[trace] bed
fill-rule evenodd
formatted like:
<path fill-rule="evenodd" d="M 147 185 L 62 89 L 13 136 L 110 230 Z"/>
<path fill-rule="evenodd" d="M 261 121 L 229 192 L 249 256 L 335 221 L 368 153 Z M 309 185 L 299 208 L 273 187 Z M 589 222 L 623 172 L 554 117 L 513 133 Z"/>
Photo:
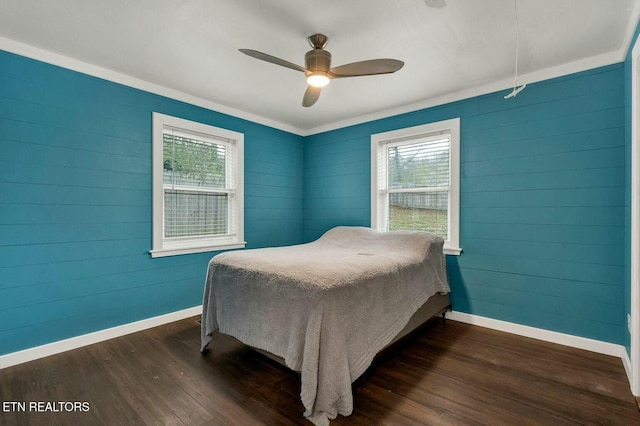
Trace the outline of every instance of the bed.
<path fill-rule="evenodd" d="M 218 330 L 268 354 L 301 374 L 301 398 L 307 418 L 316 425 L 326 425 L 338 415 L 351 415 L 353 404 L 351 385 L 368 367 L 377 353 L 433 315 L 440 313 L 449 306 L 449 292 L 443 252 L 443 239 L 428 232 L 410 231 L 379 232 L 363 227 L 335 227 L 312 243 L 293 246 L 226 252 L 213 257 L 209 263 L 204 292 L 202 322 L 202 352 L 212 343 L 212 333 Z"/>

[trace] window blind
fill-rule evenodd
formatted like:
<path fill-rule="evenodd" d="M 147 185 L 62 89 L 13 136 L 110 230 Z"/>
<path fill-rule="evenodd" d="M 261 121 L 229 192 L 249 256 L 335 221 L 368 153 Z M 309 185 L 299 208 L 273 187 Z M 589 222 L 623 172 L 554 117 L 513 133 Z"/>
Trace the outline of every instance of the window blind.
<path fill-rule="evenodd" d="M 448 240 L 450 176 L 450 133 L 439 133 L 416 137 L 406 140 L 395 140 L 382 142 L 378 154 L 378 217 L 385 219 L 383 225 L 386 230 L 428 230 Z"/>

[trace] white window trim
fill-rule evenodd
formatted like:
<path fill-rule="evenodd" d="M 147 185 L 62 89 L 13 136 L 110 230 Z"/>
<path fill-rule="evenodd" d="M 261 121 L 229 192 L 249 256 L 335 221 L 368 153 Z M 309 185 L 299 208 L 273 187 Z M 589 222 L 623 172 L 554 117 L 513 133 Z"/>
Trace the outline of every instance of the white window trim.
<path fill-rule="evenodd" d="M 453 119 L 371 135 L 371 227 L 378 230 L 382 230 L 378 216 L 378 152 L 382 143 L 407 140 L 442 132 L 447 132 L 451 134 L 450 147 L 450 175 L 449 210 L 449 239 L 444 242 L 444 253 L 451 255 L 460 255 L 462 250 L 459 243 L 459 234 L 460 184 L 460 118 Z"/>
<path fill-rule="evenodd" d="M 244 135 L 241 133 L 175 117 L 153 112 L 153 149 L 152 158 L 153 200 L 152 204 L 153 212 L 152 222 L 153 234 L 152 249 L 150 253 L 152 258 L 240 248 L 244 248 L 246 244 L 244 240 L 244 169 Z M 231 237 L 201 237 L 174 239 L 165 239 L 163 234 L 164 222 L 163 154 L 163 131 L 166 125 L 190 133 L 200 133 L 204 135 L 209 135 L 233 141 L 236 150 L 235 181 L 237 185 L 235 192 L 237 232 Z"/>

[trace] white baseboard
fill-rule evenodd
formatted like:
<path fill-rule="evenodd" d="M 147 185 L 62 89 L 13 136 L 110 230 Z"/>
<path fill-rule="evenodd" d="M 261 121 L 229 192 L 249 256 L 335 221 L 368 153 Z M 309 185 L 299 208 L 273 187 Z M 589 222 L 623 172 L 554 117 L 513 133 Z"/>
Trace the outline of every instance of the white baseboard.
<path fill-rule="evenodd" d="M 522 336 L 576 348 L 621 358 L 624 364 L 624 357 L 628 357 L 626 350 L 623 345 L 615 344 L 547 330 L 518 324 L 489 318 L 455 311 L 446 313 L 447 318 L 453 320 L 479 326 Z"/>
<path fill-rule="evenodd" d="M 198 315 L 202 313 L 202 305 L 151 318 L 47 344 L 0 356 L 0 369 L 9 367 L 93 344 Z M 518 335 L 621 358 L 629 381 L 632 377 L 630 359 L 624 346 L 532 327 L 455 311 L 447 312 L 447 318 L 453 320 Z"/>
<path fill-rule="evenodd" d="M 634 382 L 632 382 L 632 376 L 633 378 L 632 372 L 631 361 L 629 355 L 625 349 L 623 354 L 622 358 L 622 362 L 630 384 Z M 631 385 L 631 390 L 635 397 L 636 396 L 640 396 L 633 392 L 633 388 Z"/>
<path fill-rule="evenodd" d="M 0 369 L 5 368 L 63 352 L 75 349 L 129 334 L 198 315 L 202 313 L 202 305 L 130 323 L 51 343 L 15 352 L 0 356 Z"/>

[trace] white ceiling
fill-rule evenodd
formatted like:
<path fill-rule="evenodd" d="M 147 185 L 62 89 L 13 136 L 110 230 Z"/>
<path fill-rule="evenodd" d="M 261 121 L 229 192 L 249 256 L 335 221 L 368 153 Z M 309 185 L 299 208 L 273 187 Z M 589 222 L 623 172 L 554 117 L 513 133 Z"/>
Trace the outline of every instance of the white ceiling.
<path fill-rule="evenodd" d="M 504 90 L 513 79 L 516 38 L 514 0 L 251 0 L 4 0 L 0 1 L 0 48 L 19 52 L 48 52 L 58 59 L 64 57 L 108 70 L 113 75 L 151 83 L 157 93 L 169 88 L 172 93 L 248 117 L 305 135 L 333 126 L 402 111 L 480 87 Z M 575 70 L 622 61 L 638 18 L 638 0 L 517 0 L 520 31 L 519 81 L 528 82 L 553 70 Z M 245 56 L 237 50 L 242 47 L 258 50 L 304 66 L 304 53 L 310 49 L 305 37 L 318 32 L 329 36 L 327 48 L 333 55 L 332 66 L 368 59 L 387 57 L 403 60 L 406 66 L 395 74 L 334 80 L 323 91 L 319 101 L 310 108 L 302 108 L 301 101 L 306 85 L 304 74 Z M 89 66 L 95 76 L 102 74 Z"/>

